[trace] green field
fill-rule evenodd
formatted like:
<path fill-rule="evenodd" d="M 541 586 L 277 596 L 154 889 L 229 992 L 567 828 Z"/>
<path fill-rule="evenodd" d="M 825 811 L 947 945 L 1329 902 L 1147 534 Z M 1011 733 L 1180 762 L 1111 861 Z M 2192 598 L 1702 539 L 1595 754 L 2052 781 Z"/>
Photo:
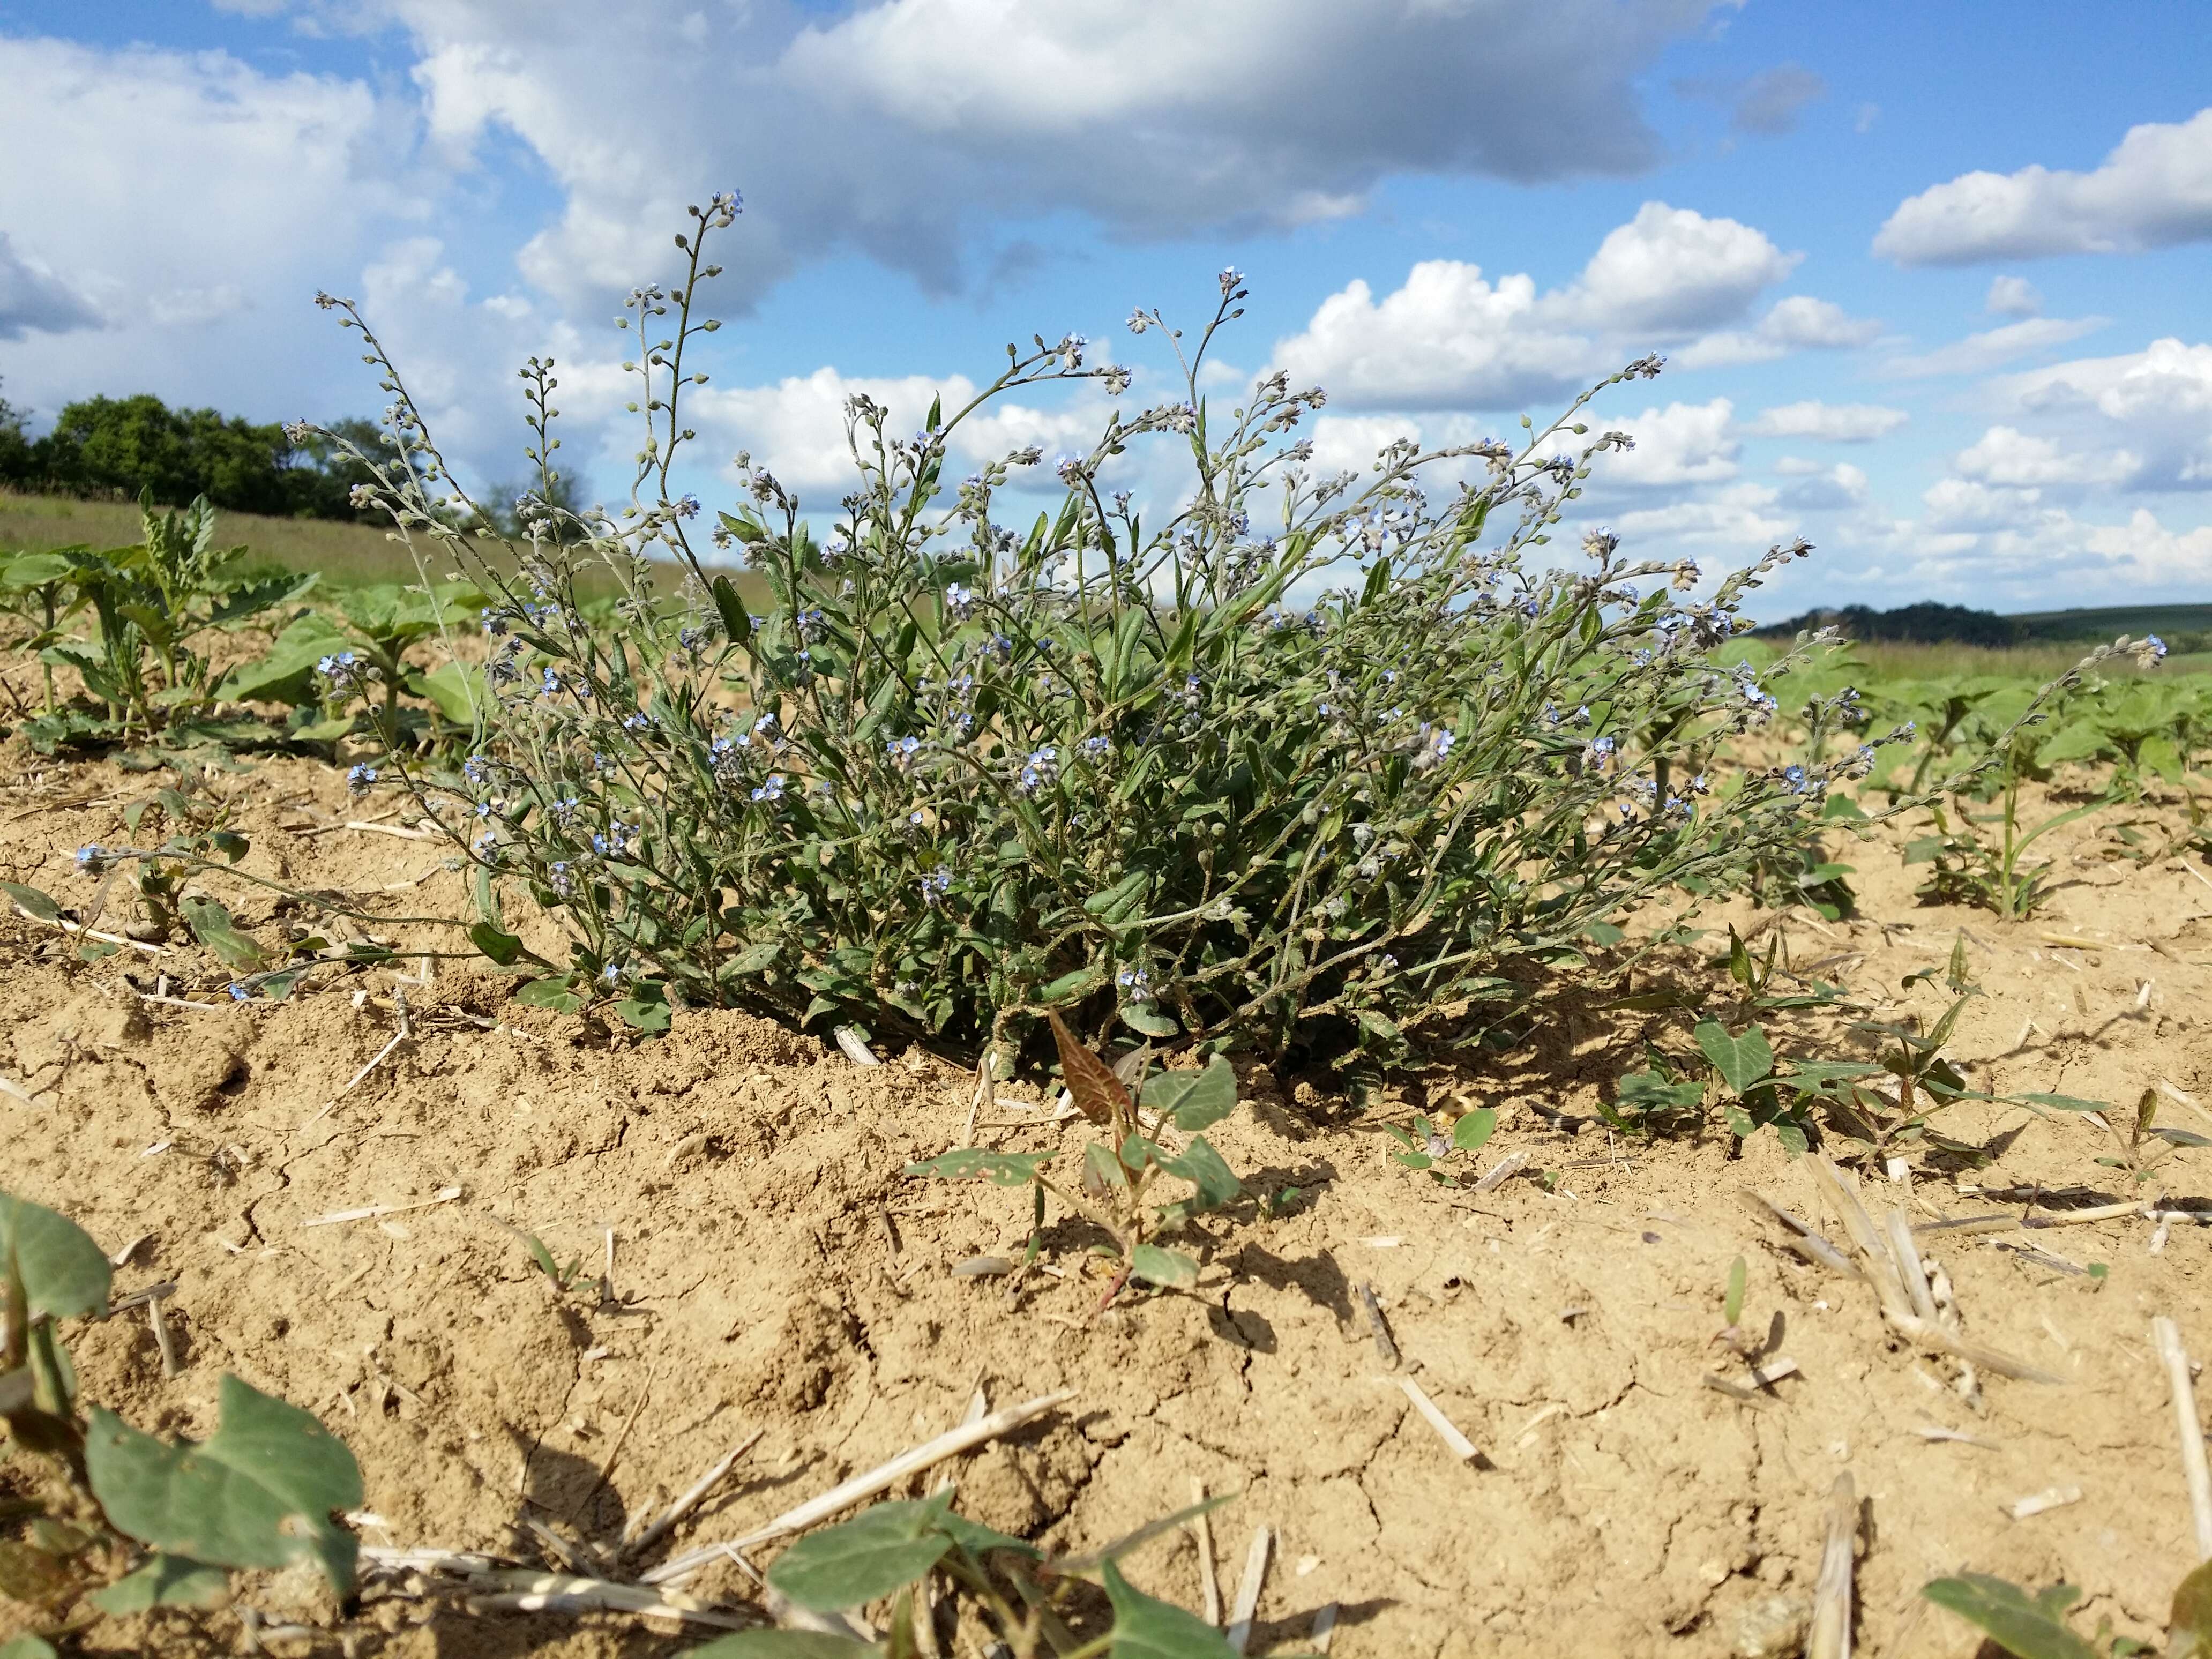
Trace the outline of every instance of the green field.
<path fill-rule="evenodd" d="M 374 527 L 325 520 L 266 517 L 225 511 L 217 517 L 216 534 L 222 545 L 244 544 L 271 562 L 293 569 L 321 571 L 326 582 L 341 586 L 416 580 L 418 574 L 406 549 Z M 0 551 L 42 550 L 82 544 L 98 549 L 134 544 L 141 539 L 139 509 L 137 503 L 0 493 Z"/>

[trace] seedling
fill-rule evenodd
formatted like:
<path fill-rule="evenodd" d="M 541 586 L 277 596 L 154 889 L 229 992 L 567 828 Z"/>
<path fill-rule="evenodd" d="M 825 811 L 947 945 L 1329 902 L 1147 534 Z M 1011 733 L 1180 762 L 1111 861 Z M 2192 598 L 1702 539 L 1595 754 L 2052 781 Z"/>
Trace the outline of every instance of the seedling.
<path fill-rule="evenodd" d="M 1411 1132 L 1389 1124 L 1382 1127 L 1407 1149 L 1392 1155 L 1395 1161 L 1408 1169 L 1427 1171 L 1432 1179 L 1449 1186 L 1462 1184 L 1462 1174 L 1438 1167 L 1458 1154 L 1473 1155 L 1489 1141 L 1497 1126 L 1497 1111 L 1490 1107 L 1470 1109 L 1452 1123 L 1449 1136 L 1425 1115 L 1416 1114 Z"/>
<path fill-rule="evenodd" d="M 2098 1164 L 2128 1171 L 2133 1184 L 2139 1187 L 2149 1180 L 2166 1162 L 2185 1150 L 2212 1146 L 2212 1139 L 2191 1131 L 2155 1125 L 2159 1097 L 2155 1088 L 2145 1088 L 2124 1131 L 2107 1116 L 2105 1120 L 2118 1146 L 2118 1155 L 2097 1158 Z"/>
<path fill-rule="evenodd" d="M 917 1589 L 933 1572 L 951 1581 L 963 1607 L 972 1606 L 991 1633 L 982 1648 L 1019 1659 L 1100 1659 L 1109 1654 L 1158 1659 L 1229 1659 L 1235 1651 L 1218 1630 L 1197 1616 L 1134 1589 L 1119 1569 L 1118 1558 L 1218 1507 L 1225 1498 L 1212 1498 L 1147 1525 L 1099 1551 L 1080 1558 L 1051 1558 L 1034 1545 L 954 1514 L 950 1487 L 927 1499 L 879 1503 L 848 1522 L 802 1538 L 767 1569 L 769 1588 L 817 1617 L 834 1617 L 871 1603 L 889 1602 L 888 1635 L 881 1644 L 835 1634 L 761 1630 L 729 1635 L 691 1651 L 691 1659 L 909 1659 L 917 1653 L 915 1620 L 932 1619 L 931 1601 Z M 1085 1583 L 1102 1585 L 1112 1615 L 1109 1626 L 1093 1636 L 1077 1633 L 1077 1590 Z"/>
<path fill-rule="evenodd" d="M 1243 1187 L 1200 1131 L 1229 1115 L 1237 1103 L 1235 1073 L 1226 1060 L 1217 1057 L 1202 1071 L 1158 1073 L 1142 1083 L 1135 1100 L 1106 1063 L 1079 1042 L 1054 1012 L 1049 1020 L 1060 1055 L 1063 1081 L 1075 1106 L 1092 1125 L 1108 1131 L 1108 1139 L 1085 1146 L 1079 1185 L 1070 1185 L 1045 1172 L 1056 1153 L 1012 1153 L 976 1147 L 957 1148 L 908 1168 L 908 1175 L 940 1179 L 986 1179 L 1000 1186 L 1034 1188 L 1040 1229 L 1047 1192 L 1108 1233 L 1121 1265 L 1099 1305 L 1103 1312 L 1132 1276 L 1165 1290 L 1194 1284 L 1200 1267 L 1194 1258 L 1152 1242 L 1198 1213 L 1219 1207 L 1241 1195 Z M 1193 1136 L 1182 1153 L 1170 1154 L 1144 1128 L 1139 1110 Z M 1188 1182 L 1194 1191 L 1189 1199 L 1159 1206 L 1148 1196 L 1152 1182 L 1163 1173 Z"/>
<path fill-rule="evenodd" d="M 137 1431 L 100 1406 L 80 1414 L 76 1376 L 55 1328 L 64 1318 L 106 1316 L 111 1286 L 108 1258 L 78 1227 L 56 1212 L 0 1193 L 0 1285 L 6 1301 L 0 1356 L 0 1416 L 12 1445 L 46 1458 L 62 1491 L 36 1498 L 0 1545 L 0 1590 L 31 1604 L 41 1626 L 58 1630 L 81 1595 L 100 1611 L 119 1615 L 157 1607 L 203 1607 L 224 1594 L 228 1568 L 278 1569 L 303 1559 L 317 1565 L 341 1598 L 352 1593 L 357 1541 L 334 1517 L 362 1504 L 361 1475 L 351 1454 L 311 1415 L 225 1374 L 219 1385 L 220 1426 L 208 1441 L 166 1443 Z"/>
<path fill-rule="evenodd" d="M 2103 1620 L 2092 1637 L 2084 1638 L 2066 1622 L 2066 1613 L 2081 1598 L 2080 1589 L 2063 1582 L 2035 1592 L 1992 1574 L 1965 1573 L 1927 1583 L 1921 1592 L 1928 1600 L 1962 1618 L 1984 1633 L 1994 1645 L 2015 1659 L 2127 1659 L 2159 1651 L 2154 1644 L 2113 1634 L 2109 1619 Z M 2173 1595 L 2165 1653 L 2166 1659 L 2212 1659 L 2212 1564 L 2206 1564 L 2185 1577 Z"/>

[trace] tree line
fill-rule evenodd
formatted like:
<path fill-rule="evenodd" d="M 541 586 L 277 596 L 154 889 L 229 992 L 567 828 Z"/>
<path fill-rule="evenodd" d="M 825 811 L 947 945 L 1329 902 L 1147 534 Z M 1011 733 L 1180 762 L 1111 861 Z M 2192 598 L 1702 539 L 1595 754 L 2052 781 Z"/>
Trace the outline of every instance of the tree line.
<path fill-rule="evenodd" d="M 353 507 L 349 493 L 369 475 L 319 435 L 295 445 L 279 423 L 257 423 L 210 409 L 172 409 L 152 394 L 120 398 L 99 396 L 67 404 L 47 434 L 32 438 L 25 415 L 0 397 L 0 489 L 134 499 L 148 489 L 161 506 L 181 506 L 203 495 L 217 508 L 268 515 L 372 522 L 378 515 Z M 381 453 L 379 430 L 371 421 L 352 419 L 331 423 L 331 428 L 370 453 Z"/>

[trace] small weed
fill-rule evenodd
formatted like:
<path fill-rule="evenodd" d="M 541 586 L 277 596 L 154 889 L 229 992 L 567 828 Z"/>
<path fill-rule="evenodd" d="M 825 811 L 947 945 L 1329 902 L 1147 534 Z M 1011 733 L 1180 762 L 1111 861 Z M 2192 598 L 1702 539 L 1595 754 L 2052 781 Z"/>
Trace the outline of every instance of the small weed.
<path fill-rule="evenodd" d="M 2113 1634 L 2109 1620 L 2101 1621 L 2093 1637 L 2084 1638 L 2066 1622 L 2065 1613 L 2081 1598 L 2078 1588 L 2062 1583 L 2035 1592 L 1991 1574 L 1965 1573 L 1927 1583 L 1921 1594 L 1981 1630 L 1998 1649 L 2017 1659 L 2127 1659 L 2159 1651 L 2149 1643 Z M 2175 1590 L 2165 1659 L 2212 1659 L 2212 1563 L 2192 1571 Z"/>
<path fill-rule="evenodd" d="M 1430 1172 L 1431 1178 L 1449 1186 L 1460 1184 L 1460 1174 L 1440 1166 L 1457 1154 L 1473 1155 L 1489 1141 L 1496 1127 L 1498 1112 L 1493 1108 L 1470 1109 L 1452 1123 L 1449 1136 L 1425 1115 L 1416 1114 L 1411 1131 L 1384 1124 L 1385 1130 L 1407 1149 L 1392 1155 L 1395 1160 L 1407 1168 Z"/>
<path fill-rule="evenodd" d="M 2106 1121 L 2118 1147 L 2117 1155 L 2097 1158 L 2098 1164 L 2126 1171 L 2136 1188 L 2148 1182 L 2166 1161 L 2185 1150 L 2212 1147 L 2212 1139 L 2194 1132 L 2155 1125 L 2159 1095 L 2154 1088 L 2144 1089 L 2124 1131 L 2106 1116 Z"/>
<path fill-rule="evenodd" d="M 1181 1288 L 1196 1281 L 1198 1261 L 1152 1241 L 1200 1212 L 1218 1208 L 1240 1196 L 1243 1188 L 1217 1152 L 1198 1132 L 1227 1116 L 1238 1103 L 1234 1071 L 1218 1056 L 1203 1071 L 1162 1072 L 1142 1082 L 1135 1099 L 1104 1061 L 1081 1043 L 1054 1012 L 1049 1018 L 1060 1055 L 1063 1082 L 1079 1112 L 1109 1137 L 1084 1147 L 1080 1182 L 1070 1186 L 1044 1171 L 1057 1153 L 1014 1153 L 975 1147 L 956 1148 L 907 1169 L 910 1176 L 942 1179 L 986 1179 L 1000 1186 L 1034 1188 L 1040 1231 L 1047 1192 L 1108 1233 L 1120 1266 L 1100 1306 L 1108 1306 L 1131 1277 L 1162 1288 Z M 1145 1131 L 1139 1109 L 1193 1136 L 1181 1154 L 1170 1154 Z M 1152 1182 L 1163 1173 L 1189 1182 L 1194 1192 L 1188 1199 L 1159 1206 L 1147 1197 Z M 1038 1250 L 1038 1232 L 1033 1230 L 1030 1257 Z"/>

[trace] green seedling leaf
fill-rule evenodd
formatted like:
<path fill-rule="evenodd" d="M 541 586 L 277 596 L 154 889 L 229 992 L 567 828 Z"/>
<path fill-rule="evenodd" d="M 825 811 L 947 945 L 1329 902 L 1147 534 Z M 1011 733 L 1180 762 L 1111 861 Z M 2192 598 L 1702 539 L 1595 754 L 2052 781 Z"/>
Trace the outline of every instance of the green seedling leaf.
<path fill-rule="evenodd" d="M 76 1224 L 56 1212 L 0 1192 L 0 1279 L 15 1278 L 23 1285 L 27 1317 L 32 1320 L 102 1314 L 106 1308 L 112 1277 L 106 1255 Z"/>
<path fill-rule="evenodd" d="M 1035 1181 L 1037 1170 L 1057 1155 L 1050 1153 L 1005 1153 L 984 1148 L 955 1148 L 928 1160 L 907 1165 L 907 1176 L 949 1180 L 986 1179 L 997 1185 L 1018 1188 Z"/>
<path fill-rule="evenodd" d="M 200 897 L 185 898 L 179 908 L 194 936 L 233 969 L 249 971 L 264 966 L 263 951 L 254 940 L 234 926 L 227 909 L 214 900 Z"/>
<path fill-rule="evenodd" d="M 217 1604 L 228 1595 L 228 1576 L 225 1570 L 176 1556 L 157 1553 L 141 1567 L 88 1598 L 100 1611 L 118 1618 L 161 1607 L 205 1608 Z"/>
<path fill-rule="evenodd" d="M 0 891 L 4 891 L 24 913 L 39 921 L 51 922 L 59 921 L 60 908 L 51 896 L 33 887 L 13 882 L 0 882 Z"/>
<path fill-rule="evenodd" d="M 1179 1036 L 1182 1027 L 1174 1018 L 1159 1011 L 1156 1004 L 1146 1002 L 1126 1004 L 1118 1012 L 1123 1023 L 1143 1036 L 1165 1039 Z"/>
<path fill-rule="evenodd" d="M 1760 1027 L 1753 1024 L 1739 1036 L 1732 1036 L 1718 1021 L 1706 1020 L 1695 1026 L 1693 1036 L 1732 1093 L 1740 1097 L 1771 1073 L 1773 1064 L 1772 1052 Z"/>
<path fill-rule="evenodd" d="M 683 1659 L 879 1659 L 880 1650 L 873 1644 L 836 1634 L 781 1629 L 763 1629 L 736 1632 L 719 1638 L 704 1646 L 687 1650 Z M 7 1659 L 3 1650 L 0 1650 L 0 1659 Z"/>
<path fill-rule="evenodd" d="M 834 1612 L 880 1599 L 927 1573 L 952 1546 L 952 1538 L 939 1525 L 953 1499 L 950 1491 L 927 1500 L 879 1503 L 848 1522 L 800 1539 L 768 1570 L 769 1585 L 795 1603 L 817 1612 Z"/>
<path fill-rule="evenodd" d="M 1138 1591 L 1123 1577 L 1111 1559 L 1101 1564 L 1102 1580 L 1114 1613 L 1112 1659 L 1233 1659 L 1235 1652 L 1220 1632 L 1196 1615 Z"/>
<path fill-rule="evenodd" d="M 113 1526 L 152 1548 L 225 1567 L 279 1569 L 303 1558 L 315 1559 L 340 1597 L 351 1594 L 358 1541 L 333 1519 L 333 1513 L 361 1507 L 364 1495 L 358 1467 L 348 1449 L 310 1414 L 226 1374 L 219 1385 L 221 1420 L 216 1434 L 205 1443 L 167 1444 L 131 1427 L 109 1410 L 94 1407 L 84 1454 L 91 1488 Z"/>
<path fill-rule="evenodd" d="M 2090 1112 L 2108 1112 L 2112 1109 L 2110 1103 L 2046 1092 L 2030 1092 L 2009 1097 L 2018 1101 L 2049 1107 L 2057 1110 Z"/>
<path fill-rule="evenodd" d="M 2063 1623 L 2063 1613 L 2080 1595 L 2069 1585 L 2054 1586 L 2033 1596 L 2017 1585 L 1990 1575 L 1966 1573 L 1928 1583 L 1922 1592 L 1929 1600 L 1968 1620 L 2018 1659 L 2100 1659 L 2094 1648 Z"/>
<path fill-rule="evenodd" d="M 526 1006 L 544 1008 L 563 1013 L 575 1012 L 583 1006 L 584 998 L 571 988 L 566 975 L 549 975 L 524 983 L 514 993 L 514 1000 Z"/>
<path fill-rule="evenodd" d="M 1136 1246 L 1130 1257 L 1132 1275 L 1162 1289 L 1183 1288 L 1196 1282 L 1200 1270 L 1198 1262 L 1188 1255 L 1150 1244 Z"/>
<path fill-rule="evenodd" d="M 1032 1559 L 1042 1559 L 1043 1551 L 1030 1542 L 995 1530 L 948 1510 L 938 1520 L 939 1528 L 969 1553 L 979 1556 L 988 1550 L 1009 1550 Z"/>
<path fill-rule="evenodd" d="M 1747 1264 L 1744 1257 L 1740 1255 L 1733 1259 L 1729 1270 L 1724 1299 L 1724 1323 L 1729 1327 L 1738 1326 L 1741 1322 L 1747 1279 Z"/>
<path fill-rule="evenodd" d="M 37 1636 L 26 1634 L 0 1644 L 0 1659 L 58 1659 L 58 1650 L 50 1644 Z"/>
<path fill-rule="evenodd" d="M 1201 1130 L 1226 1117 L 1237 1103 L 1237 1085 L 1234 1068 L 1225 1058 L 1217 1055 L 1203 1071 L 1160 1072 L 1147 1081 L 1141 1094 L 1143 1106 L 1171 1119 L 1177 1127 L 1189 1133 Z"/>
<path fill-rule="evenodd" d="M 1242 1195 L 1242 1186 L 1216 1150 L 1201 1136 L 1194 1137 L 1182 1155 L 1169 1157 L 1154 1146 L 1150 1149 L 1151 1158 L 1162 1170 L 1194 1183 L 1200 1208 L 1214 1209 Z"/>
<path fill-rule="evenodd" d="M 1490 1139 L 1496 1127 L 1498 1115 L 1494 1108 L 1479 1108 L 1465 1113 L 1455 1124 L 1451 1139 L 1454 1150 L 1464 1152 L 1477 1152 Z"/>

